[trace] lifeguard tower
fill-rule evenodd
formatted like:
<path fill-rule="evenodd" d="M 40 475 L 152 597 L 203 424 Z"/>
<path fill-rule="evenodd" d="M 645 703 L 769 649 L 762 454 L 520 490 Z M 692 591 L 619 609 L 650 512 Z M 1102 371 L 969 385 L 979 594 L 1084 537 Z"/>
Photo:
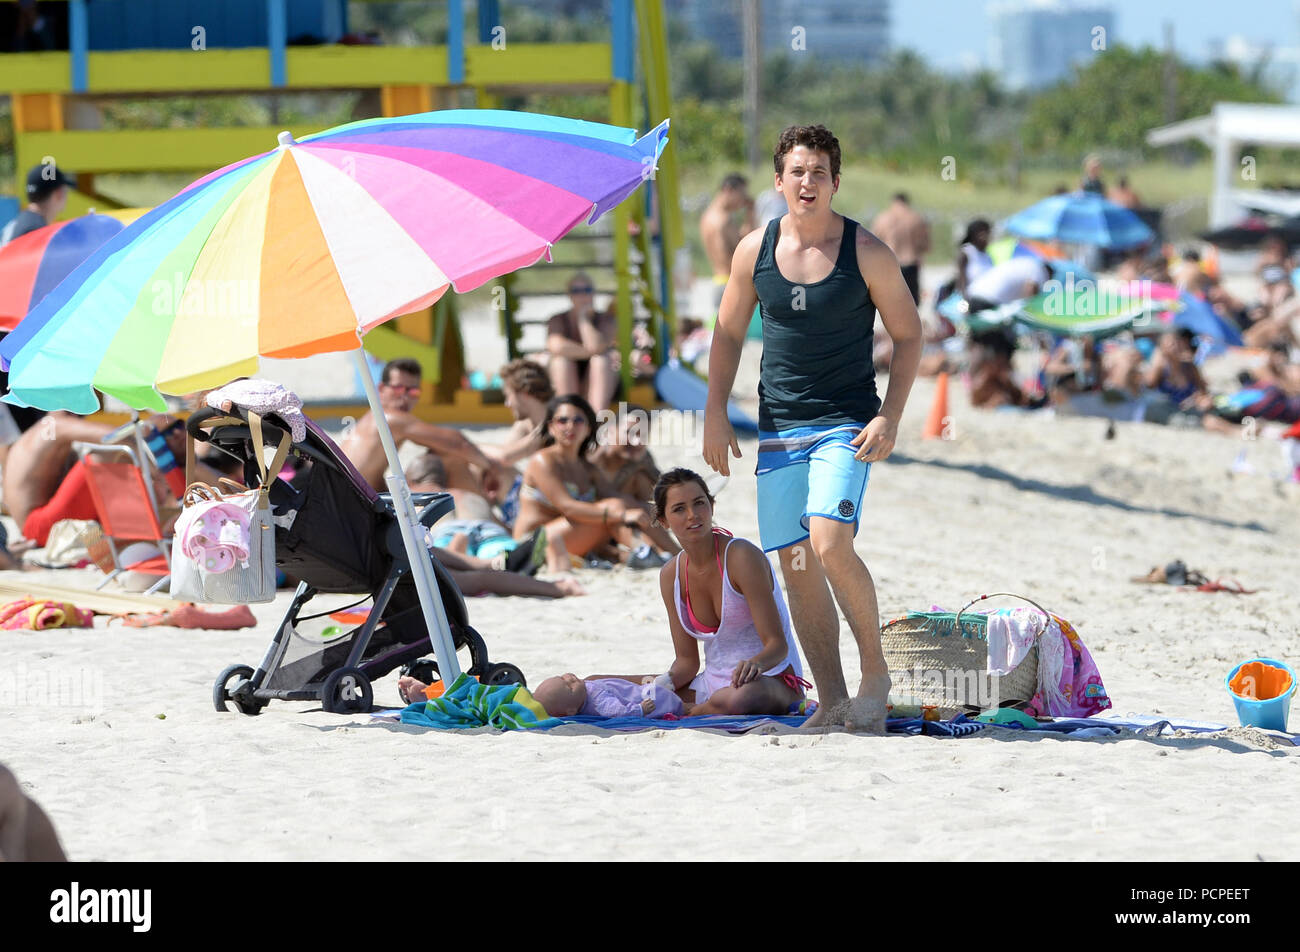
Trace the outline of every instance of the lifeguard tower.
<path fill-rule="evenodd" d="M 101 128 L 97 103 L 116 97 L 378 90 L 381 116 L 396 116 L 468 104 L 489 109 L 512 92 L 603 93 L 608 96 L 608 123 L 635 127 L 639 101 L 651 126 L 671 113 L 663 0 L 607 0 L 610 43 L 499 43 L 509 30 L 509 11 L 497 0 L 476 0 L 474 42 L 467 42 L 466 0 L 446 0 L 448 34 L 445 45 L 394 46 L 348 45 L 347 0 L 65 0 L 52 30 L 68 48 L 0 55 L 0 90 L 12 95 L 18 194 L 27 169 L 51 157 L 78 180 L 65 217 L 110 204 L 94 193 L 96 174 L 180 171 L 197 175 L 270 148 L 283 126 L 122 130 Z M 606 258 L 585 268 L 607 274 L 617 313 L 625 395 L 652 404 L 653 389 L 633 383 L 630 355 L 634 321 L 647 322 L 655 338 L 658 363 L 675 326 L 671 267 L 682 239 L 675 151 L 670 143 L 642 200 L 622 203 L 613 211 Z M 403 316 L 367 334 L 366 349 L 380 359 L 411 355 L 421 362 L 428 384 L 417 412 L 428 420 L 507 423 L 509 411 L 461 385 L 465 369 L 456 295 L 450 293 L 430 309 Z M 516 280 L 500 281 L 501 326 L 511 357 L 517 356 L 520 337 Z M 320 407 L 332 416 L 358 412 L 364 407 Z M 320 130 L 290 126 L 296 137 Z"/>

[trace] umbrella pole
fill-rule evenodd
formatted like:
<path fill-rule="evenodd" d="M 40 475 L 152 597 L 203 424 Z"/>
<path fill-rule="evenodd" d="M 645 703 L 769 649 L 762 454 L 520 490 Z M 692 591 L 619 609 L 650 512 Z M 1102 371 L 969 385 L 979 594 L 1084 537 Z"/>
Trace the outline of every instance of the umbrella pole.
<path fill-rule="evenodd" d="M 431 562 L 432 556 L 423 543 L 424 530 L 419 522 L 399 458 L 397 448 L 380 402 L 378 392 L 363 350 L 359 348 L 353 352 L 391 472 L 386 479 L 428 631 L 436 654 L 440 676 L 449 686 L 461 673 L 455 648 Z"/>

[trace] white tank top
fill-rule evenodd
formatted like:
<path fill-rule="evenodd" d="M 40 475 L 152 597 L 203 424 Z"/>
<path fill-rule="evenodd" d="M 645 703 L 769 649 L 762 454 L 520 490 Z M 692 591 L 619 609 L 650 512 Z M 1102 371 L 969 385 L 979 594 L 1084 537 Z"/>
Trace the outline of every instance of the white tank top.
<path fill-rule="evenodd" d="M 761 652 L 763 647 L 745 597 L 732 586 L 727 569 L 726 551 L 735 540 L 729 538 L 722 554 L 722 604 L 717 632 L 700 631 L 692 624 L 681 590 L 681 553 L 674 558 L 674 596 L 678 617 L 685 631 L 704 645 L 705 669 L 691 684 L 697 703 L 702 703 L 716 690 L 730 685 L 733 671 L 738 663 Z M 786 602 L 769 564 L 767 569 L 772 576 L 772 592 L 788 650 L 786 658 L 764 672 L 765 676 L 778 676 L 789 667 L 797 677 L 802 678 L 803 674 Z"/>
<path fill-rule="evenodd" d="M 965 258 L 965 273 L 967 285 L 994 266 L 992 260 L 987 253 L 976 248 L 973 244 L 968 242 L 961 247 Z"/>

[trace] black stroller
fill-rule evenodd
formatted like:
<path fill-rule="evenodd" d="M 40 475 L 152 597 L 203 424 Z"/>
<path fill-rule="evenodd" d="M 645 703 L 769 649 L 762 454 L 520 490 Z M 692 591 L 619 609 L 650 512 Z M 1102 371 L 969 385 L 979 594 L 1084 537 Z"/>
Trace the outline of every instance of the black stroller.
<path fill-rule="evenodd" d="M 228 711 L 230 703 L 242 714 L 255 715 L 272 700 L 319 700 L 326 711 L 340 714 L 370 711 L 373 699 L 371 682 L 403 666 L 426 683 L 438 677 L 437 661 L 418 661 L 433 651 L 397 522 L 388 494 L 376 494 L 328 436 L 308 419 L 306 440 L 290 445 L 297 472 L 292 483 L 277 478 L 268 495 L 275 523 L 277 566 L 299 582 L 294 598 L 257 670 L 236 664 L 222 671 L 214 684 L 213 699 L 217 711 Z M 487 684 L 525 683 L 522 672 L 512 664 L 490 662 L 483 638 L 469 625 L 464 597 L 444 568 L 433 559 L 438 588 L 455 647 L 469 649 L 468 672 Z M 258 473 L 247 415 L 236 406 L 231 413 L 205 408 L 191 416 L 186 427 L 191 437 L 243 462 L 246 485 L 257 486 Z M 297 630 L 298 623 L 331 614 L 302 615 L 303 607 L 317 594 L 355 594 L 373 598 L 373 606 L 363 624 L 326 640 L 304 638 Z M 455 507 L 448 493 L 413 494 L 421 524 L 427 529 Z M 268 446 L 277 446 L 289 427 L 272 413 L 262 423 L 262 440 Z"/>

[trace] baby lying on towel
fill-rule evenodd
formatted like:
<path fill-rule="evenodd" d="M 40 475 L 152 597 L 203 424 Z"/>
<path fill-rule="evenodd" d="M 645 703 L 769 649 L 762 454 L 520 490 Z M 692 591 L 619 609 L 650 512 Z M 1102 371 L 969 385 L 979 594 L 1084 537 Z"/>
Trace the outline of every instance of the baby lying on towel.
<path fill-rule="evenodd" d="M 583 681 L 571 672 L 542 681 L 532 693 L 535 699 L 544 706 L 552 718 L 579 715 L 606 717 L 640 716 L 648 718 L 660 718 L 683 715 L 683 703 L 673 691 L 667 674 L 640 684 L 616 678 L 603 678 Z"/>
<path fill-rule="evenodd" d="M 541 704 L 550 717 L 565 717 L 577 715 L 605 717 L 639 716 L 649 718 L 681 717 L 683 713 L 683 704 L 673 690 L 666 674 L 640 684 L 616 678 L 601 678 L 584 681 L 570 672 L 543 680 L 531 693 L 534 700 Z M 399 679 L 399 693 L 409 703 L 425 695 L 428 686 L 412 677 L 406 676 Z"/>

